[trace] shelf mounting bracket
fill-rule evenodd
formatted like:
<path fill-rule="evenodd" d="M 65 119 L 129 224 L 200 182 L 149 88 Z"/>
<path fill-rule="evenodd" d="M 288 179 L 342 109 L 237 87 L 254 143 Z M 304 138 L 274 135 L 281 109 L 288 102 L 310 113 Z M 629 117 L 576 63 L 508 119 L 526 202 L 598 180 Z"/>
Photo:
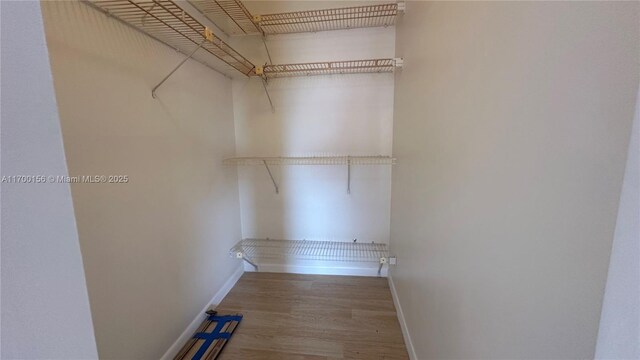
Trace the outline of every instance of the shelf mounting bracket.
<path fill-rule="evenodd" d="M 381 257 L 379 260 L 379 265 L 377 273 L 378 277 L 381 276 L 381 272 L 383 265 L 387 263 L 387 258 L 385 257 Z"/>
<path fill-rule="evenodd" d="M 274 178 L 266 161 L 267 160 L 263 160 L 263 163 L 270 177 L 275 188 L 275 193 L 278 194 L 279 194 L 279 188 Z"/>
<path fill-rule="evenodd" d="M 406 5 L 405 1 L 399 1 L 397 4 L 397 12 L 400 13 L 404 13 L 406 10 Z"/>
<path fill-rule="evenodd" d="M 249 264 L 254 267 L 255 271 L 258 271 L 258 266 L 249 258 L 248 258 L 243 252 L 240 251 L 236 252 L 236 258 L 241 259 Z"/>

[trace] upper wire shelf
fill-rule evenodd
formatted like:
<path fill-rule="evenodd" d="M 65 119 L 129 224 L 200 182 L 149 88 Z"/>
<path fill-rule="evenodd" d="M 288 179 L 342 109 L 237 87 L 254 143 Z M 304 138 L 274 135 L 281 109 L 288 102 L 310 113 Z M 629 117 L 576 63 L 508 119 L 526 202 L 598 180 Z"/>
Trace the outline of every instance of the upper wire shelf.
<path fill-rule="evenodd" d="M 189 0 L 190 3 L 228 35 L 244 35 L 261 34 L 261 31 L 254 21 L 253 17 L 241 1 L 237 0 Z"/>
<path fill-rule="evenodd" d="M 237 71 L 247 76 L 253 75 L 256 66 L 218 37 L 214 35 L 202 24 L 187 13 L 171 0 L 86 0 L 91 4 L 105 12 L 138 29 L 152 37 L 186 54 L 192 52 L 198 46 L 207 51 L 193 54 L 193 57 L 215 69 L 226 64 L 229 68 Z"/>
<path fill-rule="evenodd" d="M 278 13 L 253 16 L 240 0 L 189 0 L 189 2 L 206 16 L 226 33 L 230 35 L 247 35 L 258 34 L 269 35 L 360 28 L 390 26 L 395 25 L 397 15 L 404 10 L 404 3 L 394 3 L 337 8 Z"/>
<path fill-rule="evenodd" d="M 291 77 L 298 76 L 320 75 L 343 74 L 366 73 L 388 73 L 393 72 L 395 68 L 402 66 L 402 59 L 377 59 L 361 60 L 335 61 L 304 63 L 268 65 L 256 68 L 256 73 L 266 78 Z"/>
<path fill-rule="evenodd" d="M 223 160 L 223 164 L 228 165 L 315 165 L 392 165 L 396 163 L 396 158 L 389 156 L 377 155 L 379 156 L 340 156 L 306 157 L 236 157 Z"/>
<path fill-rule="evenodd" d="M 280 34 L 334 30 L 372 27 L 389 26 L 394 25 L 398 14 L 404 9 L 403 4 L 393 3 L 385 4 L 315 10 L 259 15 L 254 18 L 259 27 L 264 34 Z"/>

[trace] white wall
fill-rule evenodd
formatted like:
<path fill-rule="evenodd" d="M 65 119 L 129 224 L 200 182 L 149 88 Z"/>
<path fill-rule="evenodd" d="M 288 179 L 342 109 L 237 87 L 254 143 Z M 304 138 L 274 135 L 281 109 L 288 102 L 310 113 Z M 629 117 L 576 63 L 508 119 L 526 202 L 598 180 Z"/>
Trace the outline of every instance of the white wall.
<path fill-rule="evenodd" d="M 230 80 L 194 61 L 189 61 L 158 90 L 158 99 L 152 99 L 150 89 L 184 58 L 175 51 L 79 2 L 43 2 L 42 4 L 69 169 L 71 175 L 129 175 L 127 184 L 75 184 L 71 185 L 99 353 L 103 359 L 156 359 L 163 354 L 240 265 L 237 260 L 229 258 L 228 251 L 240 236 L 239 209 L 236 170 L 221 167 L 222 158 L 235 155 L 234 130 Z"/>
<path fill-rule="evenodd" d="M 593 357 L 604 288 L 634 108 L 640 64 L 640 5 L 636 2 L 409 2 L 403 21 L 397 28 L 397 53 L 405 58 L 405 68 L 396 78 L 393 151 L 400 161 L 393 171 L 391 223 L 391 249 L 398 255 L 398 265 L 391 273 L 418 359 L 508 358 L 584 359 Z"/>
<path fill-rule="evenodd" d="M 393 74 L 360 74 L 276 79 L 269 83 L 268 88 L 275 106 L 275 113 L 271 112 L 269 104 L 259 79 L 233 79 L 233 95 L 236 130 L 237 156 L 317 156 L 340 155 L 391 155 L 393 111 Z M 289 166 L 271 168 L 280 188 L 280 194 L 275 194 L 274 188 L 264 167 L 239 167 L 239 179 L 243 238 L 265 238 L 331 240 L 388 242 L 389 230 L 390 188 L 391 166 L 354 166 L 352 170 L 351 195 L 347 194 L 347 170 L 345 166 Z M 268 36 L 267 43 L 274 63 L 288 63 L 394 57 L 395 28 L 391 27 L 314 33 Z M 247 6 L 253 14 L 327 7 L 332 4 L 297 2 L 247 2 Z M 260 37 L 231 39 L 237 49 L 255 63 L 263 64 L 268 60 Z"/>
<path fill-rule="evenodd" d="M 596 359 L 640 359 L 640 168 L 640 145 L 639 141 L 640 129 L 640 92 L 636 104 L 636 111 L 628 153 L 625 174 L 618 212 L 615 233 L 599 330 L 596 352 Z"/>
<path fill-rule="evenodd" d="M 1 227 L 2 231 L 1 252 L 1 345 L 0 358 L 5 359 L 97 359 L 96 346 L 70 189 L 68 184 L 42 183 L 12 183 L 8 180 L 1 185 Z M 1 20 L 1 104 L 1 176 L 67 176 L 67 168 L 40 9 L 38 2 L 2 2 L 0 6 Z"/>

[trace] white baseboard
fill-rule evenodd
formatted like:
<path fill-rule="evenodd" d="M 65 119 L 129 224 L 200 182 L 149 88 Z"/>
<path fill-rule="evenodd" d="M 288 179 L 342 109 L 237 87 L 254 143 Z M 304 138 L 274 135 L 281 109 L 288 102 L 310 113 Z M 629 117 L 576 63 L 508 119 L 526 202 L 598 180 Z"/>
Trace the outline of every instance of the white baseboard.
<path fill-rule="evenodd" d="M 172 360 L 182 347 L 195 332 L 206 316 L 205 313 L 208 309 L 217 307 L 216 306 L 220 303 L 233 287 L 240 278 L 244 272 L 244 268 L 240 265 L 238 268 L 216 293 L 203 309 L 199 312 L 195 319 L 191 322 L 175 342 L 170 347 L 161 358 L 161 360 Z"/>
<path fill-rule="evenodd" d="M 411 360 L 418 360 L 415 351 L 407 326 L 402 308 L 400 303 L 398 297 L 395 286 L 393 280 L 392 274 L 389 274 L 388 279 L 389 284 L 393 300 L 397 313 L 398 318 L 405 343 L 409 356 Z"/>
<path fill-rule="evenodd" d="M 259 272 L 293 273 L 298 274 L 329 275 L 363 276 L 368 276 L 373 277 L 377 276 L 377 267 L 351 267 L 306 265 L 278 264 L 258 264 Z M 255 270 L 250 264 L 245 264 L 245 272 L 255 272 Z M 380 276 L 383 277 L 387 277 L 387 267 L 386 265 L 382 268 Z"/>

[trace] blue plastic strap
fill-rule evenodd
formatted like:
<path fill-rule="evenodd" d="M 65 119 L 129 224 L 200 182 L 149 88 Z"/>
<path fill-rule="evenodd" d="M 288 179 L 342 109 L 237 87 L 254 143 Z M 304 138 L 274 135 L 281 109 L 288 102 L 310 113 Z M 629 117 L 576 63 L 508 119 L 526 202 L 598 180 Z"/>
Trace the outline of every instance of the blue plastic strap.
<path fill-rule="evenodd" d="M 193 338 L 206 340 L 212 338 L 212 333 L 196 333 L 193 337 Z M 231 337 L 231 333 L 218 333 L 213 339 L 213 340 L 222 338 L 223 339 L 228 339 Z"/>
<path fill-rule="evenodd" d="M 206 340 L 201 346 L 198 351 L 193 357 L 192 360 L 200 360 L 207 350 L 216 339 L 229 339 L 233 333 L 222 333 L 220 332 L 226 323 L 233 321 L 241 322 L 243 316 L 217 316 L 213 315 L 208 317 L 208 320 L 217 322 L 216 326 L 212 332 L 208 333 L 202 332 L 194 334 L 193 338 Z"/>

